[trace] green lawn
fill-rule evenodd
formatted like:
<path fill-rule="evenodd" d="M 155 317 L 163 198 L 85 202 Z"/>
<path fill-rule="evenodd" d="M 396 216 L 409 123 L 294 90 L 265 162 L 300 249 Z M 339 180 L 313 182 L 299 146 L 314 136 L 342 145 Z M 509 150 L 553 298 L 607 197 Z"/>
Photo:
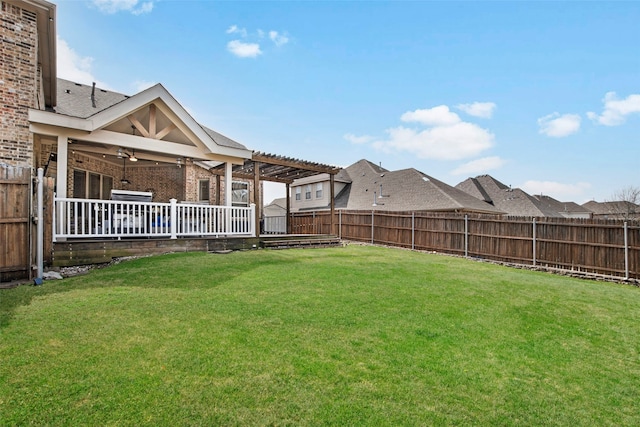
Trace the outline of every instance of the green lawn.
<path fill-rule="evenodd" d="M 177 254 L 133 260 L 64 280 L 0 291 L 0 425 L 138 426 L 145 425 L 377 425 L 572 425 L 640 425 L 640 289 L 625 285 L 587 281 L 475 262 L 459 258 L 377 247 L 352 246 L 329 249 L 235 252 L 227 255 L 199 253 Z"/>

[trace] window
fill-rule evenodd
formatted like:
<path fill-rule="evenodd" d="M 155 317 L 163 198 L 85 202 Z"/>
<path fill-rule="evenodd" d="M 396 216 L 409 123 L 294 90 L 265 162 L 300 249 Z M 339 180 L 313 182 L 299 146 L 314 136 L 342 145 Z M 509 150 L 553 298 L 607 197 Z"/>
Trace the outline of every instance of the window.
<path fill-rule="evenodd" d="M 113 187 L 113 178 L 102 174 L 80 170 L 73 170 L 73 177 L 74 181 L 73 190 L 73 197 L 76 198 L 103 199 L 109 199 L 111 190 Z"/>
<path fill-rule="evenodd" d="M 310 200 L 311 198 L 311 186 L 310 184 L 305 186 L 305 198 L 306 200 Z"/>
<path fill-rule="evenodd" d="M 243 206 L 245 207 L 249 206 L 249 194 L 248 183 L 244 182 L 232 182 L 232 206 Z"/>
<path fill-rule="evenodd" d="M 323 184 L 321 183 L 317 183 L 316 186 L 316 194 L 315 196 L 317 199 L 322 198 L 323 194 Z"/>
<path fill-rule="evenodd" d="M 198 185 L 198 200 L 201 201 L 209 201 L 210 199 L 210 181 L 208 180 L 199 180 Z"/>
<path fill-rule="evenodd" d="M 300 201 L 301 199 L 301 194 L 302 190 L 300 186 L 299 185 L 296 189 L 295 200 Z"/>

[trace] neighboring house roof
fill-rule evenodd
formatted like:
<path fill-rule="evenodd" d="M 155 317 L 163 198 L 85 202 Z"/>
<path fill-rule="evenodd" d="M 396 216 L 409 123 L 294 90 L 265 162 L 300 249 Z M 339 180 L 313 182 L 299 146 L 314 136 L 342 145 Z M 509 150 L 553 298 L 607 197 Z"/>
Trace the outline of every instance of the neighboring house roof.
<path fill-rule="evenodd" d="M 286 210 L 286 197 L 284 198 L 277 198 L 267 205 L 265 206 L 276 206 L 280 208 L 282 208 Z"/>
<path fill-rule="evenodd" d="M 636 217 L 640 216 L 640 206 L 627 201 L 618 201 L 604 202 L 590 201 L 582 205 L 582 207 L 590 210 L 597 216 L 609 216 L 614 218 L 618 218 L 626 216 Z"/>
<path fill-rule="evenodd" d="M 550 209 L 560 213 L 564 216 L 574 216 L 581 215 L 586 216 L 590 216 L 594 213 L 585 207 L 581 206 L 574 202 L 562 202 L 555 199 L 549 196 L 543 195 L 534 195 L 533 197 L 539 201 L 542 204 Z"/>
<path fill-rule="evenodd" d="M 442 182 L 413 168 L 395 171 L 390 171 L 367 160 L 363 159 L 345 168 L 343 178 L 349 177 L 350 183 L 336 196 L 335 203 L 336 208 L 344 208 L 354 210 L 415 211 L 453 211 L 497 214 L 501 213 L 498 209 Z"/>
<path fill-rule="evenodd" d="M 462 190 L 478 199 L 490 203 L 499 210 L 504 212 L 508 215 L 513 216 L 552 217 L 563 217 L 564 215 L 518 188 L 514 189 L 502 183 L 489 175 L 481 175 L 474 178 L 469 178 L 455 186 L 456 188 Z"/>

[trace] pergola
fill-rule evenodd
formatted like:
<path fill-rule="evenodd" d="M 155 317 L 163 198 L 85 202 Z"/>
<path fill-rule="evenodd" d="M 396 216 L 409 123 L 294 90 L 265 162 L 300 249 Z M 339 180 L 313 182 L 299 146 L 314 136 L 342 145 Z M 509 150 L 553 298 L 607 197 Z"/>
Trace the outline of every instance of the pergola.
<path fill-rule="evenodd" d="M 290 186 L 295 180 L 320 174 L 328 174 L 330 182 L 330 196 L 331 228 L 332 232 L 334 228 L 333 220 L 335 208 L 334 199 L 334 177 L 341 169 L 338 167 L 277 155 L 258 152 L 252 152 L 252 158 L 239 165 L 233 165 L 231 174 L 235 177 L 254 180 L 254 200 L 256 200 L 256 230 L 260 230 L 260 219 L 262 215 L 262 207 L 259 202 L 259 184 L 261 180 L 286 184 L 287 233 L 290 233 L 289 217 L 290 213 Z M 211 169 L 219 178 L 224 172 L 224 165 L 220 165 Z"/>

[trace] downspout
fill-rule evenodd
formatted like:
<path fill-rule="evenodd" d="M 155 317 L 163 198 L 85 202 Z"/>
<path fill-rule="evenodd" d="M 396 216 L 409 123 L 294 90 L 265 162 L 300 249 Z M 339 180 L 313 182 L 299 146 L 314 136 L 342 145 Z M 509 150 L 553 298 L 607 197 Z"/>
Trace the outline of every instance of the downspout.
<path fill-rule="evenodd" d="M 44 177 L 44 168 L 38 168 L 37 171 L 37 246 L 36 250 L 37 270 L 36 284 L 42 284 L 44 269 L 43 267 L 44 237 L 44 199 L 43 195 Z"/>

